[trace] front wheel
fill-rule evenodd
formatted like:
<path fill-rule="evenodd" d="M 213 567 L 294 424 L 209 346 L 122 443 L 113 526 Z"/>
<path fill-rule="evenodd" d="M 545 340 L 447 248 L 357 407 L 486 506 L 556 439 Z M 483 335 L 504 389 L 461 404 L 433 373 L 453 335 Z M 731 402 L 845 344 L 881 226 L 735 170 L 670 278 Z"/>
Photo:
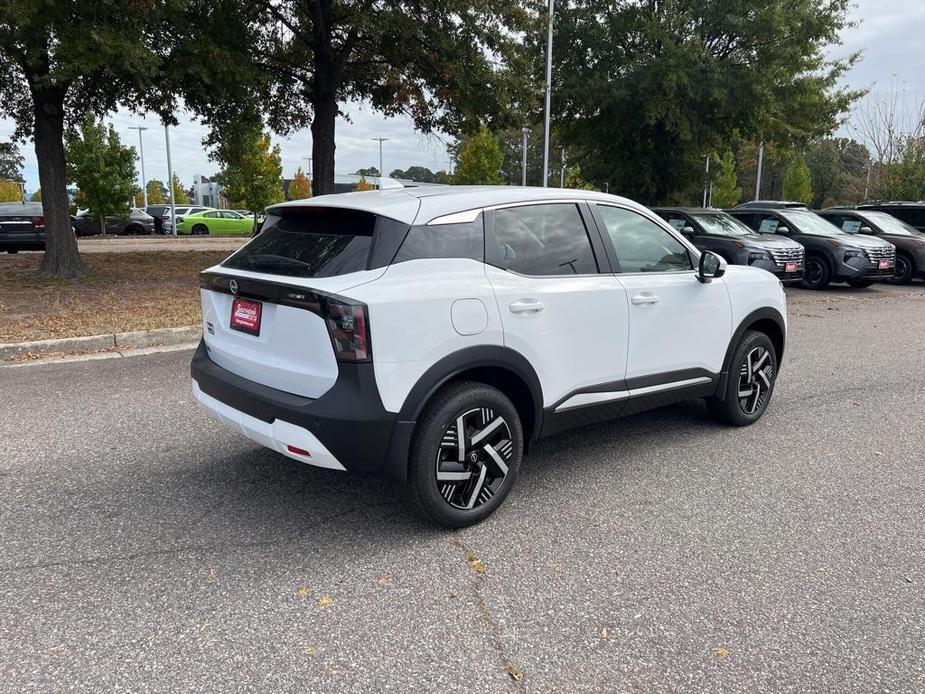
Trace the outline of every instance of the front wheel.
<path fill-rule="evenodd" d="M 804 278 L 802 284 L 804 288 L 815 290 L 820 290 L 824 289 L 829 285 L 831 278 L 831 272 L 825 259 L 819 256 L 813 255 L 806 258 Z"/>
<path fill-rule="evenodd" d="M 457 382 L 442 389 L 427 406 L 419 419 L 412 441 L 407 489 L 410 502 L 421 515 L 435 523 L 452 529 L 479 523 L 499 507 L 515 483 L 523 453 L 523 429 L 517 410 L 506 396 L 495 388 L 477 382 Z"/>
<path fill-rule="evenodd" d="M 729 366 L 729 373 L 724 400 L 714 397 L 706 399 L 709 410 L 714 417 L 724 422 L 738 426 L 744 426 L 756 422 L 764 413 L 772 397 L 777 375 L 777 355 L 773 344 L 766 334 L 756 331 L 746 331 L 734 353 Z"/>

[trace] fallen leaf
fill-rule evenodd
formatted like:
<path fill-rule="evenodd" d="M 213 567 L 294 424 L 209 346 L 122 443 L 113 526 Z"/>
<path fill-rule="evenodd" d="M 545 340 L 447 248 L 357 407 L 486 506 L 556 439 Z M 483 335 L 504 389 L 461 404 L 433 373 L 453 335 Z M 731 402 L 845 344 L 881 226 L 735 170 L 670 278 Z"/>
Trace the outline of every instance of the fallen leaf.
<path fill-rule="evenodd" d="M 724 658 L 730 655 L 730 650 L 724 647 L 719 647 L 714 650 L 714 655 L 721 658 Z"/>
<path fill-rule="evenodd" d="M 319 608 L 324 608 L 334 603 L 333 599 L 329 596 L 323 596 L 318 602 L 317 604 Z"/>
<path fill-rule="evenodd" d="M 208 622 L 206 622 L 202 624 L 199 630 L 200 633 L 204 631 L 206 628 L 208 624 Z"/>
<path fill-rule="evenodd" d="M 558 562 L 551 560 L 548 563 L 548 567 L 552 570 L 557 572 L 561 570 L 561 566 Z"/>
<path fill-rule="evenodd" d="M 486 566 L 474 551 L 467 549 L 465 552 L 466 560 L 472 570 L 474 570 L 478 575 L 484 574 L 486 570 Z"/>
<path fill-rule="evenodd" d="M 820 574 L 824 574 L 827 570 L 827 567 L 823 566 L 820 566 L 816 568 L 816 573 Z"/>
<path fill-rule="evenodd" d="M 384 576 L 377 579 L 377 584 L 381 587 L 386 587 L 391 586 L 392 582 L 392 577 Z"/>
<path fill-rule="evenodd" d="M 875 451 L 875 455 L 878 456 L 882 456 L 884 455 L 883 452 L 879 451 Z"/>
<path fill-rule="evenodd" d="M 600 635 L 602 639 L 607 640 L 609 636 L 609 631 L 607 627 L 603 627 L 600 631 Z"/>
<path fill-rule="evenodd" d="M 303 653 L 307 656 L 315 656 L 317 653 L 317 649 L 313 646 L 305 646 L 303 649 Z"/>
<path fill-rule="evenodd" d="M 309 596 L 311 591 L 306 587 L 299 587 L 296 591 L 297 595 L 301 598 L 305 598 Z"/>
<path fill-rule="evenodd" d="M 509 661 L 505 661 L 504 666 L 509 675 L 516 681 L 519 682 L 523 678 L 523 674 L 513 663 Z"/>
<path fill-rule="evenodd" d="M 216 578 L 216 572 L 214 567 L 210 567 L 208 573 L 208 579 L 214 581 Z"/>
<path fill-rule="evenodd" d="M 861 402 L 859 401 L 852 401 L 852 405 L 855 406 L 860 406 L 861 404 Z"/>

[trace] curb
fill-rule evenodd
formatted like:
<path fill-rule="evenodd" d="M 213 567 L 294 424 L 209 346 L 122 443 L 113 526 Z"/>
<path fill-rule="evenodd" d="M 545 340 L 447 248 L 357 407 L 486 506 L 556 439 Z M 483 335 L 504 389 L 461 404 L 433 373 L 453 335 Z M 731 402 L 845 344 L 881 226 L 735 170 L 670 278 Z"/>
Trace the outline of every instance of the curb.
<path fill-rule="evenodd" d="M 184 344 L 198 341 L 201 336 L 201 325 L 108 334 L 102 335 L 0 344 L 0 362 L 19 355 L 32 354 L 36 355 L 103 351 L 108 350 L 143 348 L 153 346 Z"/>

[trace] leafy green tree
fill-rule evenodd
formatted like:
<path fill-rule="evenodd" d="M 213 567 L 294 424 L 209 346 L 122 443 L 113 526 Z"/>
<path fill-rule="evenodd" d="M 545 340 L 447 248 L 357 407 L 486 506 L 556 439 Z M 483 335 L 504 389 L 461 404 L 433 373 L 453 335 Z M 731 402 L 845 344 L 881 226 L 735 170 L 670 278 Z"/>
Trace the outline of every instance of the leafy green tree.
<path fill-rule="evenodd" d="M 898 142 L 898 154 L 894 163 L 876 165 L 876 174 L 872 197 L 887 200 L 925 200 L 925 139 L 921 138 L 905 137 Z"/>
<path fill-rule="evenodd" d="M 334 192 L 335 121 L 343 103 L 363 99 L 385 115 L 408 114 L 421 132 L 439 129 L 453 133 L 472 132 L 484 118 L 498 118 L 515 109 L 529 75 L 520 59 L 519 33 L 528 28 L 535 16 L 519 4 L 500 0 L 421 0 L 415 3 L 375 3 L 368 0 L 258 0 L 253 4 L 265 11 L 264 32 L 255 45 L 259 65 L 274 78 L 269 100 L 271 124 L 281 132 L 311 124 L 314 189 L 316 196 Z"/>
<path fill-rule="evenodd" d="M 133 147 L 123 146 L 117 133 L 111 125 L 107 128 L 102 122 L 98 122 L 91 116 L 87 116 L 81 124 L 79 133 L 69 133 L 66 138 L 67 177 L 78 187 L 77 200 L 78 205 L 88 209 L 91 216 L 99 221 L 103 235 L 106 228 L 105 221 L 108 216 L 123 217 L 127 215 L 135 189 L 135 151 Z"/>
<path fill-rule="evenodd" d="M 22 171 L 24 160 L 17 146 L 12 142 L 0 142 L 0 179 L 5 179 L 13 181 L 22 181 Z"/>
<path fill-rule="evenodd" d="M 573 189 L 594 190 L 594 186 L 583 178 L 580 165 L 576 164 L 566 168 L 564 187 L 566 188 Z"/>
<path fill-rule="evenodd" d="M 171 186 L 174 205 L 185 204 L 190 203 L 190 198 L 186 190 L 183 186 L 178 175 L 174 173 Z"/>
<path fill-rule="evenodd" d="M 41 202 L 42 200 L 42 193 L 41 188 L 38 188 L 31 196 L 31 201 L 36 202 Z"/>
<path fill-rule="evenodd" d="M 22 200 L 22 188 L 18 182 L 7 179 L 0 179 L 0 202 L 16 202 Z"/>
<path fill-rule="evenodd" d="M 806 163 L 810 170 L 814 195 L 811 205 L 815 207 L 823 207 L 846 204 L 856 204 L 862 201 L 866 184 L 866 177 L 870 161 L 870 154 L 864 145 L 851 139 L 826 137 L 812 142 L 807 149 L 805 157 Z"/>
<path fill-rule="evenodd" d="M 713 158 L 719 164 L 719 170 L 714 181 L 712 196 L 713 206 L 721 208 L 732 207 L 739 203 L 742 197 L 742 188 L 737 185 L 736 164 L 732 150 L 727 150 L 721 159 Z"/>
<path fill-rule="evenodd" d="M 16 121 L 15 138 L 34 140 L 46 227 L 46 250 L 39 270 L 41 275 L 68 278 L 79 276 L 84 270 L 70 222 L 64 144 L 64 129 L 77 126 L 88 107 L 100 117 L 120 104 L 156 112 L 165 122 L 174 123 L 179 104 L 210 121 L 256 112 L 259 95 L 252 85 L 257 76 L 250 61 L 252 6 L 233 0 L 160 0 L 127 4 L 121 0 L 4 0 L 0 16 L 0 114 Z"/>
<path fill-rule="evenodd" d="M 413 165 L 406 170 L 396 169 L 389 174 L 390 178 L 405 179 L 417 182 L 426 183 L 436 183 L 435 173 L 428 168 L 417 165 Z"/>
<path fill-rule="evenodd" d="M 282 166 L 279 145 L 272 146 L 270 136 L 258 127 L 245 130 L 234 131 L 209 155 L 223 166 L 224 193 L 229 199 L 253 212 L 255 225 L 259 212 L 269 205 L 284 200 L 282 186 Z"/>
<path fill-rule="evenodd" d="M 163 204 L 166 200 L 166 188 L 161 180 L 153 179 L 148 181 L 146 185 L 147 191 L 148 204 Z"/>
<path fill-rule="evenodd" d="M 439 171 L 435 172 L 434 177 L 435 178 L 434 182 L 438 184 L 448 185 L 453 183 L 453 175 L 448 172 L 444 170 Z"/>
<path fill-rule="evenodd" d="M 782 195 L 785 200 L 792 200 L 802 202 L 808 204 L 813 198 L 812 182 L 810 170 L 802 156 L 795 156 L 784 177 Z"/>
<path fill-rule="evenodd" d="M 377 167 L 373 166 L 372 167 L 362 168 L 357 170 L 354 174 L 364 177 L 371 176 L 375 177 L 379 177 L 379 171 Z"/>
<path fill-rule="evenodd" d="M 793 146 L 834 129 L 858 93 L 838 86 L 840 78 L 858 56 L 833 59 L 828 47 L 838 43 L 841 30 L 849 24 L 850 0 L 762 0 L 756 3 L 743 0 L 636 2 L 617 0 L 576 0 L 556 7 L 556 51 L 553 98 L 559 133 L 570 154 L 592 180 L 609 182 L 611 189 L 649 203 L 660 203 L 699 188 L 704 152 L 730 142 L 737 130 L 747 137 Z M 527 38 L 535 43 L 536 75 L 541 74 L 545 45 L 540 35 Z"/>
<path fill-rule="evenodd" d="M 298 167 L 290 184 L 289 189 L 289 198 L 295 200 L 306 199 L 311 197 L 311 183 L 301 167 Z"/>
<path fill-rule="evenodd" d="M 501 184 L 503 180 L 501 174 L 501 168 L 504 158 L 499 139 L 490 132 L 486 125 L 482 124 L 477 133 L 465 139 L 457 149 L 457 164 L 453 179 L 456 184 Z"/>

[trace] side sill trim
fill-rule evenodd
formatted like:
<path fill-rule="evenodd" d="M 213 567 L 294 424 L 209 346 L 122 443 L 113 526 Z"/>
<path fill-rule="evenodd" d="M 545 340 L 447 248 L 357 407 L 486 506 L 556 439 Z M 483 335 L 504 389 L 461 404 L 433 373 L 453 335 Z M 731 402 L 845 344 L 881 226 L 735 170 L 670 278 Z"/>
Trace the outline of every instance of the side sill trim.
<path fill-rule="evenodd" d="M 555 408 L 555 412 L 561 412 L 591 405 L 595 405 L 665 391 L 706 384 L 712 382 L 711 378 L 704 376 L 627 390 L 600 392 L 585 392 L 576 394 L 570 397 Z"/>

